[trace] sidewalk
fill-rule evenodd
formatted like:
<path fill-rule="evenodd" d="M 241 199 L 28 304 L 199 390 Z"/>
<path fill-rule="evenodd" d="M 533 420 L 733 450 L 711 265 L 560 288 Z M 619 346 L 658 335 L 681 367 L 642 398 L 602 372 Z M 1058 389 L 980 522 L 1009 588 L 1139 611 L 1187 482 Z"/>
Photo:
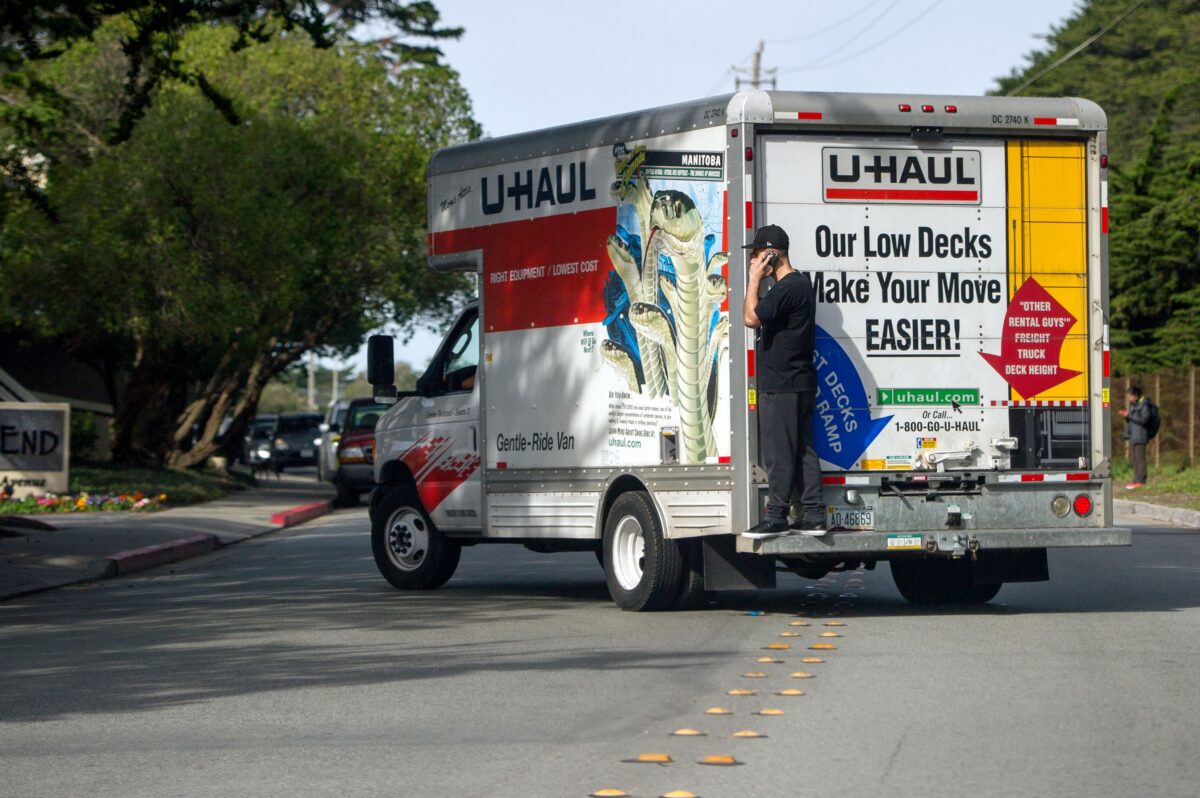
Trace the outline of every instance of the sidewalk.
<path fill-rule="evenodd" d="M 233 494 L 219 500 L 155 513 L 90 513 L 23 516 L 10 523 L 0 522 L 0 600 L 29 593 L 133 571 L 189 557 L 299 523 L 327 512 L 334 492 L 330 484 L 318 482 L 314 477 L 285 474 L 280 479 L 264 478 L 256 489 Z"/>

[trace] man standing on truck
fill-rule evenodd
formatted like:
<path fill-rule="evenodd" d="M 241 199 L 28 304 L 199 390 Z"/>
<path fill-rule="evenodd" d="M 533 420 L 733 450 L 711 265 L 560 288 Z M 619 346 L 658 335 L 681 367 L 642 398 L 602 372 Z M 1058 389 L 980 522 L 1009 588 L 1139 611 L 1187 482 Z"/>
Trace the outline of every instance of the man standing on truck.
<path fill-rule="evenodd" d="M 822 509 L 820 462 L 812 442 L 812 418 L 817 390 L 816 372 L 813 363 L 815 336 L 815 296 L 809 276 L 792 268 L 788 257 L 789 239 L 785 231 L 774 224 L 759 228 L 751 244 L 744 248 L 752 250 L 743 312 L 745 326 L 758 330 L 758 394 L 760 446 L 768 478 L 768 500 L 764 519 L 744 533 L 747 538 L 760 539 L 787 534 L 794 530 L 819 537 L 826 533 Z M 799 495 L 805 511 L 795 527 L 789 527 L 788 516 L 792 495 Z M 769 276 L 776 281 L 765 296 L 759 299 L 760 283 Z"/>

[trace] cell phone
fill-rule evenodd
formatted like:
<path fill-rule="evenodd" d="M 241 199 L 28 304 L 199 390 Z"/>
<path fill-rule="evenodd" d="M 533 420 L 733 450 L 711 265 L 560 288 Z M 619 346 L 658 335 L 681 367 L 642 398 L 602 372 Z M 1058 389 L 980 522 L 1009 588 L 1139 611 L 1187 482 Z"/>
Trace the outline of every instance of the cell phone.
<path fill-rule="evenodd" d="M 766 260 L 766 264 L 773 269 L 778 264 L 779 256 L 777 252 L 772 251 L 768 255 Z"/>

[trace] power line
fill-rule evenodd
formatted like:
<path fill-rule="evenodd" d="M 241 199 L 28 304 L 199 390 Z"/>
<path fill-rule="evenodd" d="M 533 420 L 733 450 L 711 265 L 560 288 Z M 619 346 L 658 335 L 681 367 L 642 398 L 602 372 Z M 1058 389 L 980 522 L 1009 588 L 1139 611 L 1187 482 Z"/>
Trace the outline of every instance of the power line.
<path fill-rule="evenodd" d="M 797 37 L 777 40 L 767 40 L 767 43 L 775 45 L 786 45 L 808 40 L 824 34 L 828 32 L 836 29 L 860 16 L 884 0 L 872 0 L 861 8 L 848 16 L 826 27 L 805 34 Z"/>
<path fill-rule="evenodd" d="M 1144 4 L 1147 0 L 1138 0 L 1099 31 L 1093 35 L 1038 73 L 1004 95 L 1012 96 L 1026 88 L 1048 73 L 1080 53 L 1139 7 Z"/>
<path fill-rule="evenodd" d="M 810 69 L 824 68 L 844 63 L 862 56 L 884 45 L 892 42 L 897 36 L 913 26 L 939 6 L 945 0 L 935 0 L 931 4 L 904 24 L 890 32 L 884 37 L 857 51 L 831 61 L 816 60 L 807 64 L 780 70 L 780 75 Z M 826 55 L 832 55 L 832 51 Z"/>
<path fill-rule="evenodd" d="M 884 9 L 851 37 L 841 42 L 833 48 L 819 56 L 812 61 L 802 65 L 782 70 L 781 74 L 808 68 L 813 64 L 817 64 L 830 56 L 835 54 L 870 30 L 884 18 L 895 6 L 899 4 L 900 0 L 892 0 Z"/>

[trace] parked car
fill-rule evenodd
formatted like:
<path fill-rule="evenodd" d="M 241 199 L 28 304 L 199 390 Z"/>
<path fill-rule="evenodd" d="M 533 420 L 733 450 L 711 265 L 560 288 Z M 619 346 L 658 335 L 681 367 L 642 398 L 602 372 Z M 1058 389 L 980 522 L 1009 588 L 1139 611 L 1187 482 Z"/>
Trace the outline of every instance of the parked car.
<path fill-rule="evenodd" d="M 317 451 L 318 480 L 332 482 L 337 466 L 336 454 L 350 401 L 346 400 L 337 400 L 329 403 L 324 420 L 320 426 L 321 436 L 318 440 Z"/>
<path fill-rule="evenodd" d="M 255 416 L 243 440 L 242 453 L 242 461 L 252 466 L 261 465 L 271 461 L 271 443 L 272 435 L 278 416 L 273 414 Z"/>
<path fill-rule="evenodd" d="M 349 405 L 337 450 L 337 467 L 332 480 L 337 492 L 336 501 L 343 506 L 352 506 L 357 503 L 360 495 L 375 486 L 374 474 L 375 426 L 389 406 L 377 403 L 372 399 L 354 399 Z"/>
<path fill-rule="evenodd" d="M 271 466 L 276 473 L 280 473 L 287 467 L 315 465 L 317 461 L 317 440 L 320 436 L 319 426 L 322 422 L 322 415 L 315 413 L 279 414 L 271 434 Z"/>

